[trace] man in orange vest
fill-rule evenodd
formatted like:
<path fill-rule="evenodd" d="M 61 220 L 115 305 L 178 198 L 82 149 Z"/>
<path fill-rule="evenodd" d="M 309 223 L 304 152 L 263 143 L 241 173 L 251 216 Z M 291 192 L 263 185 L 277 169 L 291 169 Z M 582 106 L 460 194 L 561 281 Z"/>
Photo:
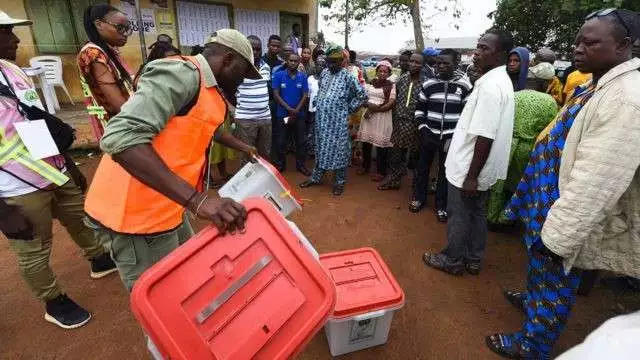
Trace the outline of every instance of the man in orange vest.
<path fill-rule="evenodd" d="M 210 197 L 200 189 L 206 165 L 207 149 L 228 111 L 225 98 L 233 99 L 238 86 L 245 78 L 260 79 L 259 71 L 254 67 L 252 49 L 249 42 L 240 32 L 230 29 L 222 29 L 213 34 L 206 45 L 202 54 L 192 57 L 171 58 L 155 61 L 147 65 L 140 77 L 136 92 L 123 106 L 120 113 L 109 121 L 100 145 L 105 154 L 97 170 L 86 198 L 87 225 L 94 229 L 100 240 L 111 242 L 111 254 L 126 288 L 130 291 L 138 277 L 148 268 L 168 254 L 194 234 L 185 216 L 185 209 L 195 216 L 211 221 L 222 231 L 243 230 L 247 214 L 243 206 L 230 199 Z M 245 152 L 252 152 L 256 150 L 247 146 Z"/>

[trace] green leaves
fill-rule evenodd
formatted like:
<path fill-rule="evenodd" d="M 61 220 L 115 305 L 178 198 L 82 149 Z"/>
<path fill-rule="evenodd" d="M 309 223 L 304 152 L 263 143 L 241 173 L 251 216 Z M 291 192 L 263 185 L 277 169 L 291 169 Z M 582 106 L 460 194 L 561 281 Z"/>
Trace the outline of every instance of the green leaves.
<path fill-rule="evenodd" d="M 320 7 L 331 8 L 330 14 L 326 16 L 324 20 L 334 20 L 340 22 L 348 21 L 350 30 L 364 24 L 368 24 L 374 21 L 383 26 L 390 25 L 400 22 L 405 23 L 412 22 L 414 26 L 414 34 L 418 47 L 422 47 L 424 33 L 430 29 L 429 22 L 437 16 L 451 16 L 454 20 L 454 28 L 459 29 L 458 23 L 462 14 L 462 8 L 458 0 L 337 0 L 319 0 Z M 349 10 L 347 15 L 345 1 L 349 2 Z"/>
<path fill-rule="evenodd" d="M 640 1 L 636 0 L 537 0 L 533 1 L 511 0 L 499 0 L 497 10 L 488 16 L 494 20 L 494 26 L 510 31 L 514 36 L 517 46 L 525 46 L 534 51 L 544 46 L 548 46 L 560 53 L 571 57 L 576 34 L 584 21 L 584 17 L 590 13 L 597 10 L 612 7 L 640 11 Z"/>

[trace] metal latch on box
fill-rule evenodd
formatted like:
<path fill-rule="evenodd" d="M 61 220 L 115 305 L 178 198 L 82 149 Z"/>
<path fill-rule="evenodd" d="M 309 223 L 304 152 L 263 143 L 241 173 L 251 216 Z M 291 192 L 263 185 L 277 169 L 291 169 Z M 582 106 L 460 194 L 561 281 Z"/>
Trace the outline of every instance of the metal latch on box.
<path fill-rule="evenodd" d="M 239 290 L 244 286 L 263 269 L 274 259 L 269 255 L 265 255 L 246 272 L 235 281 L 232 284 L 229 288 L 224 291 L 196 315 L 196 321 L 200 324 L 204 323 L 211 315 L 235 294 Z"/>

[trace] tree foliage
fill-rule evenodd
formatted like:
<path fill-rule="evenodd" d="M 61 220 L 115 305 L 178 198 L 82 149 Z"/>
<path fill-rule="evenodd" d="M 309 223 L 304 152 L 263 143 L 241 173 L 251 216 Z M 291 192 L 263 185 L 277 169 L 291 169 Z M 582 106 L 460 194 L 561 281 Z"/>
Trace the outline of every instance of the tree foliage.
<path fill-rule="evenodd" d="M 640 12 L 640 0 L 537 0 L 533 1 L 511 0 L 498 0 L 497 10 L 488 16 L 494 20 L 494 26 L 511 32 L 514 36 L 515 43 L 519 46 L 525 46 L 534 51 L 544 46 L 548 46 L 561 54 L 571 57 L 576 35 L 586 16 L 594 11 L 607 8 L 622 8 Z"/>
<path fill-rule="evenodd" d="M 381 27 L 402 22 L 406 24 L 411 22 L 414 27 L 415 42 L 418 47 L 422 47 L 424 43 L 424 34 L 432 28 L 432 20 L 437 16 L 451 16 L 455 30 L 459 28 L 458 21 L 462 14 L 462 8 L 459 0 L 342 0 L 319 0 L 320 7 L 331 8 L 330 14 L 325 16 L 325 20 L 343 23 L 347 20 L 349 31 L 355 30 L 362 25 L 377 22 Z M 347 16 L 346 5 L 349 1 L 349 11 Z M 415 1 L 419 1 L 419 6 L 415 6 Z"/>

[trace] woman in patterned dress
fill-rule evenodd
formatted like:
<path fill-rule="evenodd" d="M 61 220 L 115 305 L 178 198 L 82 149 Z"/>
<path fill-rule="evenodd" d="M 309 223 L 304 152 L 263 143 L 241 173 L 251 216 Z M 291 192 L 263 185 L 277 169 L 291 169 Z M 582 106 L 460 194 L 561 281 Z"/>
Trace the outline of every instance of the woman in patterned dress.
<path fill-rule="evenodd" d="M 103 136 L 104 126 L 111 117 L 119 113 L 121 106 L 126 102 L 133 92 L 134 87 L 131 73 L 119 54 L 117 48 L 124 46 L 132 32 L 132 27 L 126 15 L 116 8 L 105 4 L 87 7 L 84 14 L 84 27 L 89 40 L 83 47 L 77 57 L 77 62 L 81 77 L 81 83 L 85 97 L 85 102 L 94 133 L 98 141 Z"/>
<path fill-rule="evenodd" d="M 322 72 L 319 82 L 319 89 L 316 99 L 316 117 L 315 124 L 316 146 L 316 161 L 312 175 L 308 180 L 300 184 L 301 189 L 320 184 L 325 172 L 331 170 L 335 172 L 335 181 L 332 194 L 339 196 L 343 194 L 346 181 L 346 173 L 351 157 L 351 144 L 348 127 L 348 115 L 354 112 L 368 100 L 365 90 L 347 70 L 341 67 L 343 56 L 342 48 L 337 45 L 330 45 L 326 51 L 328 68 Z"/>
<path fill-rule="evenodd" d="M 527 164 L 530 152 L 533 148 L 536 137 L 555 117 L 558 111 L 557 104 L 553 97 L 545 92 L 548 83 L 555 76 L 554 70 L 539 72 L 529 72 L 529 78 L 527 82 L 528 89 L 515 92 L 515 109 L 514 128 L 508 172 L 506 180 L 500 180 L 492 187 L 487 204 L 487 221 L 493 225 L 503 225 L 511 223 L 505 216 L 504 209 L 515 190 Z"/>

